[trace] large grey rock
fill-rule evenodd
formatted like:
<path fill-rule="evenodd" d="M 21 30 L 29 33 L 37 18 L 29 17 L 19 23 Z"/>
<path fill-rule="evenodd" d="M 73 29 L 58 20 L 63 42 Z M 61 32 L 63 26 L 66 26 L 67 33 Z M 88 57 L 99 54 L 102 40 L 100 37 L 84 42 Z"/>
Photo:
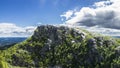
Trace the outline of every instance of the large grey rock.
<path fill-rule="evenodd" d="M 69 35 L 73 35 L 71 36 L 75 38 L 79 36 L 79 39 L 73 39 L 70 41 L 75 40 L 75 42 L 80 42 L 85 39 L 85 33 L 79 31 L 73 28 L 71 28 L 63 26 L 59 26 L 45 25 L 47 26 L 41 25 L 43 26 L 39 26 L 34 33 L 34 35 L 32 37 L 37 40 L 41 41 L 45 40 L 43 41 L 47 42 L 47 44 L 51 44 L 51 46 L 55 45 L 59 45 L 63 43 L 61 42 L 63 42 L 67 39 L 65 38 L 68 38 Z M 52 41 L 53 41 L 55 42 L 48 43 L 48 38 L 49 39 Z"/>
<path fill-rule="evenodd" d="M 103 37 L 95 37 L 95 38 L 97 42 L 98 47 L 99 46 L 103 46 L 103 41 L 104 41 Z"/>
<path fill-rule="evenodd" d="M 114 40 L 106 40 L 102 43 L 107 47 L 111 46 L 115 44 Z"/>
<path fill-rule="evenodd" d="M 94 38 L 90 38 L 92 39 L 89 39 L 87 43 L 88 47 L 94 47 L 95 49 L 96 45 L 96 40 Z"/>
<path fill-rule="evenodd" d="M 120 56 L 120 46 L 118 46 L 115 50 L 117 56 Z"/>

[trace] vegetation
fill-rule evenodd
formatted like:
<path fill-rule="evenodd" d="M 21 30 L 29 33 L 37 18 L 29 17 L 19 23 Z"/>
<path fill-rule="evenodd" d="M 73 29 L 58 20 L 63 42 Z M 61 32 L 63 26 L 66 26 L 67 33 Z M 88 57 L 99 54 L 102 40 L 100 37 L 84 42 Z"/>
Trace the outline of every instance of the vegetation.
<path fill-rule="evenodd" d="M 120 40 L 118 39 L 114 39 L 110 37 L 96 36 L 88 32 L 89 31 L 81 30 L 79 29 L 80 32 L 79 32 L 74 28 L 62 27 L 64 26 L 58 27 L 48 25 L 46 26 L 40 26 L 35 30 L 34 35 L 29 38 L 23 42 L 7 48 L 3 50 L 0 50 L 0 67 L 3 68 L 15 68 L 24 67 L 28 68 L 37 67 L 45 68 L 50 67 L 54 67 L 71 68 L 120 68 Z"/>

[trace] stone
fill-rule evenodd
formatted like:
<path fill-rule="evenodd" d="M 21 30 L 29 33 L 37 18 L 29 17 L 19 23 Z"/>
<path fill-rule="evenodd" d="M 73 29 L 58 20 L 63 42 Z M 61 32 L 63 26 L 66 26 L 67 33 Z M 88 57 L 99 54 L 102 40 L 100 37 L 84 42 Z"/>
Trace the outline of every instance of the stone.
<path fill-rule="evenodd" d="M 112 40 L 105 40 L 103 43 L 106 47 L 114 45 L 115 42 Z"/>
<path fill-rule="evenodd" d="M 103 37 L 96 37 L 94 38 L 98 41 L 103 41 Z"/>
<path fill-rule="evenodd" d="M 88 47 L 96 47 L 96 40 L 94 38 L 90 38 L 92 39 L 89 39 L 87 43 Z"/>
<path fill-rule="evenodd" d="M 95 37 L 95 38 L 97 41 L 97 45 L 99 46 L 103 46 L 103 37 Z"/>
<path fill-rule="evenodd" d="M 120 56 L 120 46 L 119 46 L 115 48 L 115 52 L 117 56 Z"/>

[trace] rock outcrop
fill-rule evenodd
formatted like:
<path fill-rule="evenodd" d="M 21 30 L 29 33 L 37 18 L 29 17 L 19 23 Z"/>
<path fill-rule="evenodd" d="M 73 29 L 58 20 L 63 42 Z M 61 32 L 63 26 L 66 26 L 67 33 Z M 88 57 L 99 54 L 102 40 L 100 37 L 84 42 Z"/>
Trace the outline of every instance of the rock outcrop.
<path fill-rule="evenodd" d="M 17 44 L 5 50 L 1 53 L 1 56 L 4 56 L 6 62 L 11 65 L 13 66 L 26 67 L 31 68 L 31 67 L 54 68 L 83 68 L 81 67 L 90 68 L 88 67 L 92 68 L 96 67 L 97 68 L 111 68 L 111 67 L 115 68 L 119 68 L 120 66 L 120 46 L 119 48 L 120 43 L 115 40 L 117 39 L 107 38 L 106 38 L 102 36 L 95 36 L 88 32 L 87 31 L 76 28 L 69 27 L 63 26 L 41 25 L 43 26 L 38 26 L 34 33 L 30 38 L 23 42 L 19 44 Z"/>

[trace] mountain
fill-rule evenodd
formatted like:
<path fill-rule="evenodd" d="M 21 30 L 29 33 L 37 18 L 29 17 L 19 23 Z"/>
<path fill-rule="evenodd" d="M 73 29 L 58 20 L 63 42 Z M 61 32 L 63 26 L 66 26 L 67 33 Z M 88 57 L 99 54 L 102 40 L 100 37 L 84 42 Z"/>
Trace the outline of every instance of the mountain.
<path fill-rule="evenodd" d="M 26 40 L 18 44 L 12 46 L 4 50 L 0 50 L 0 67 L 3 68 L 17 68 L 21 67 L 30 68 L 68 68 L 120 68 L 120 39 L 117 39 L 110 37 L 100 35 L 91 33 L 83 29 L 75 27 L 59 26 L 45 25 L 41 25 L 43 26 L 38 26 L 33 35 Z"/>
<path fill-rule="evenodd" d="M 8 48 L 12 46 L 25 40 L 26 39 L 28 38 L 24 37 L 1 37 L 0 40 L 0 50 L 3 50 Z"/>
<path fill-rule="evenodd" d="M 24 37 L 1 37 L 0 40 L 0 46 L 4 46 L 13 44 L 21 42 L 25 40 L 26 39 L 28 38 Z"/>

